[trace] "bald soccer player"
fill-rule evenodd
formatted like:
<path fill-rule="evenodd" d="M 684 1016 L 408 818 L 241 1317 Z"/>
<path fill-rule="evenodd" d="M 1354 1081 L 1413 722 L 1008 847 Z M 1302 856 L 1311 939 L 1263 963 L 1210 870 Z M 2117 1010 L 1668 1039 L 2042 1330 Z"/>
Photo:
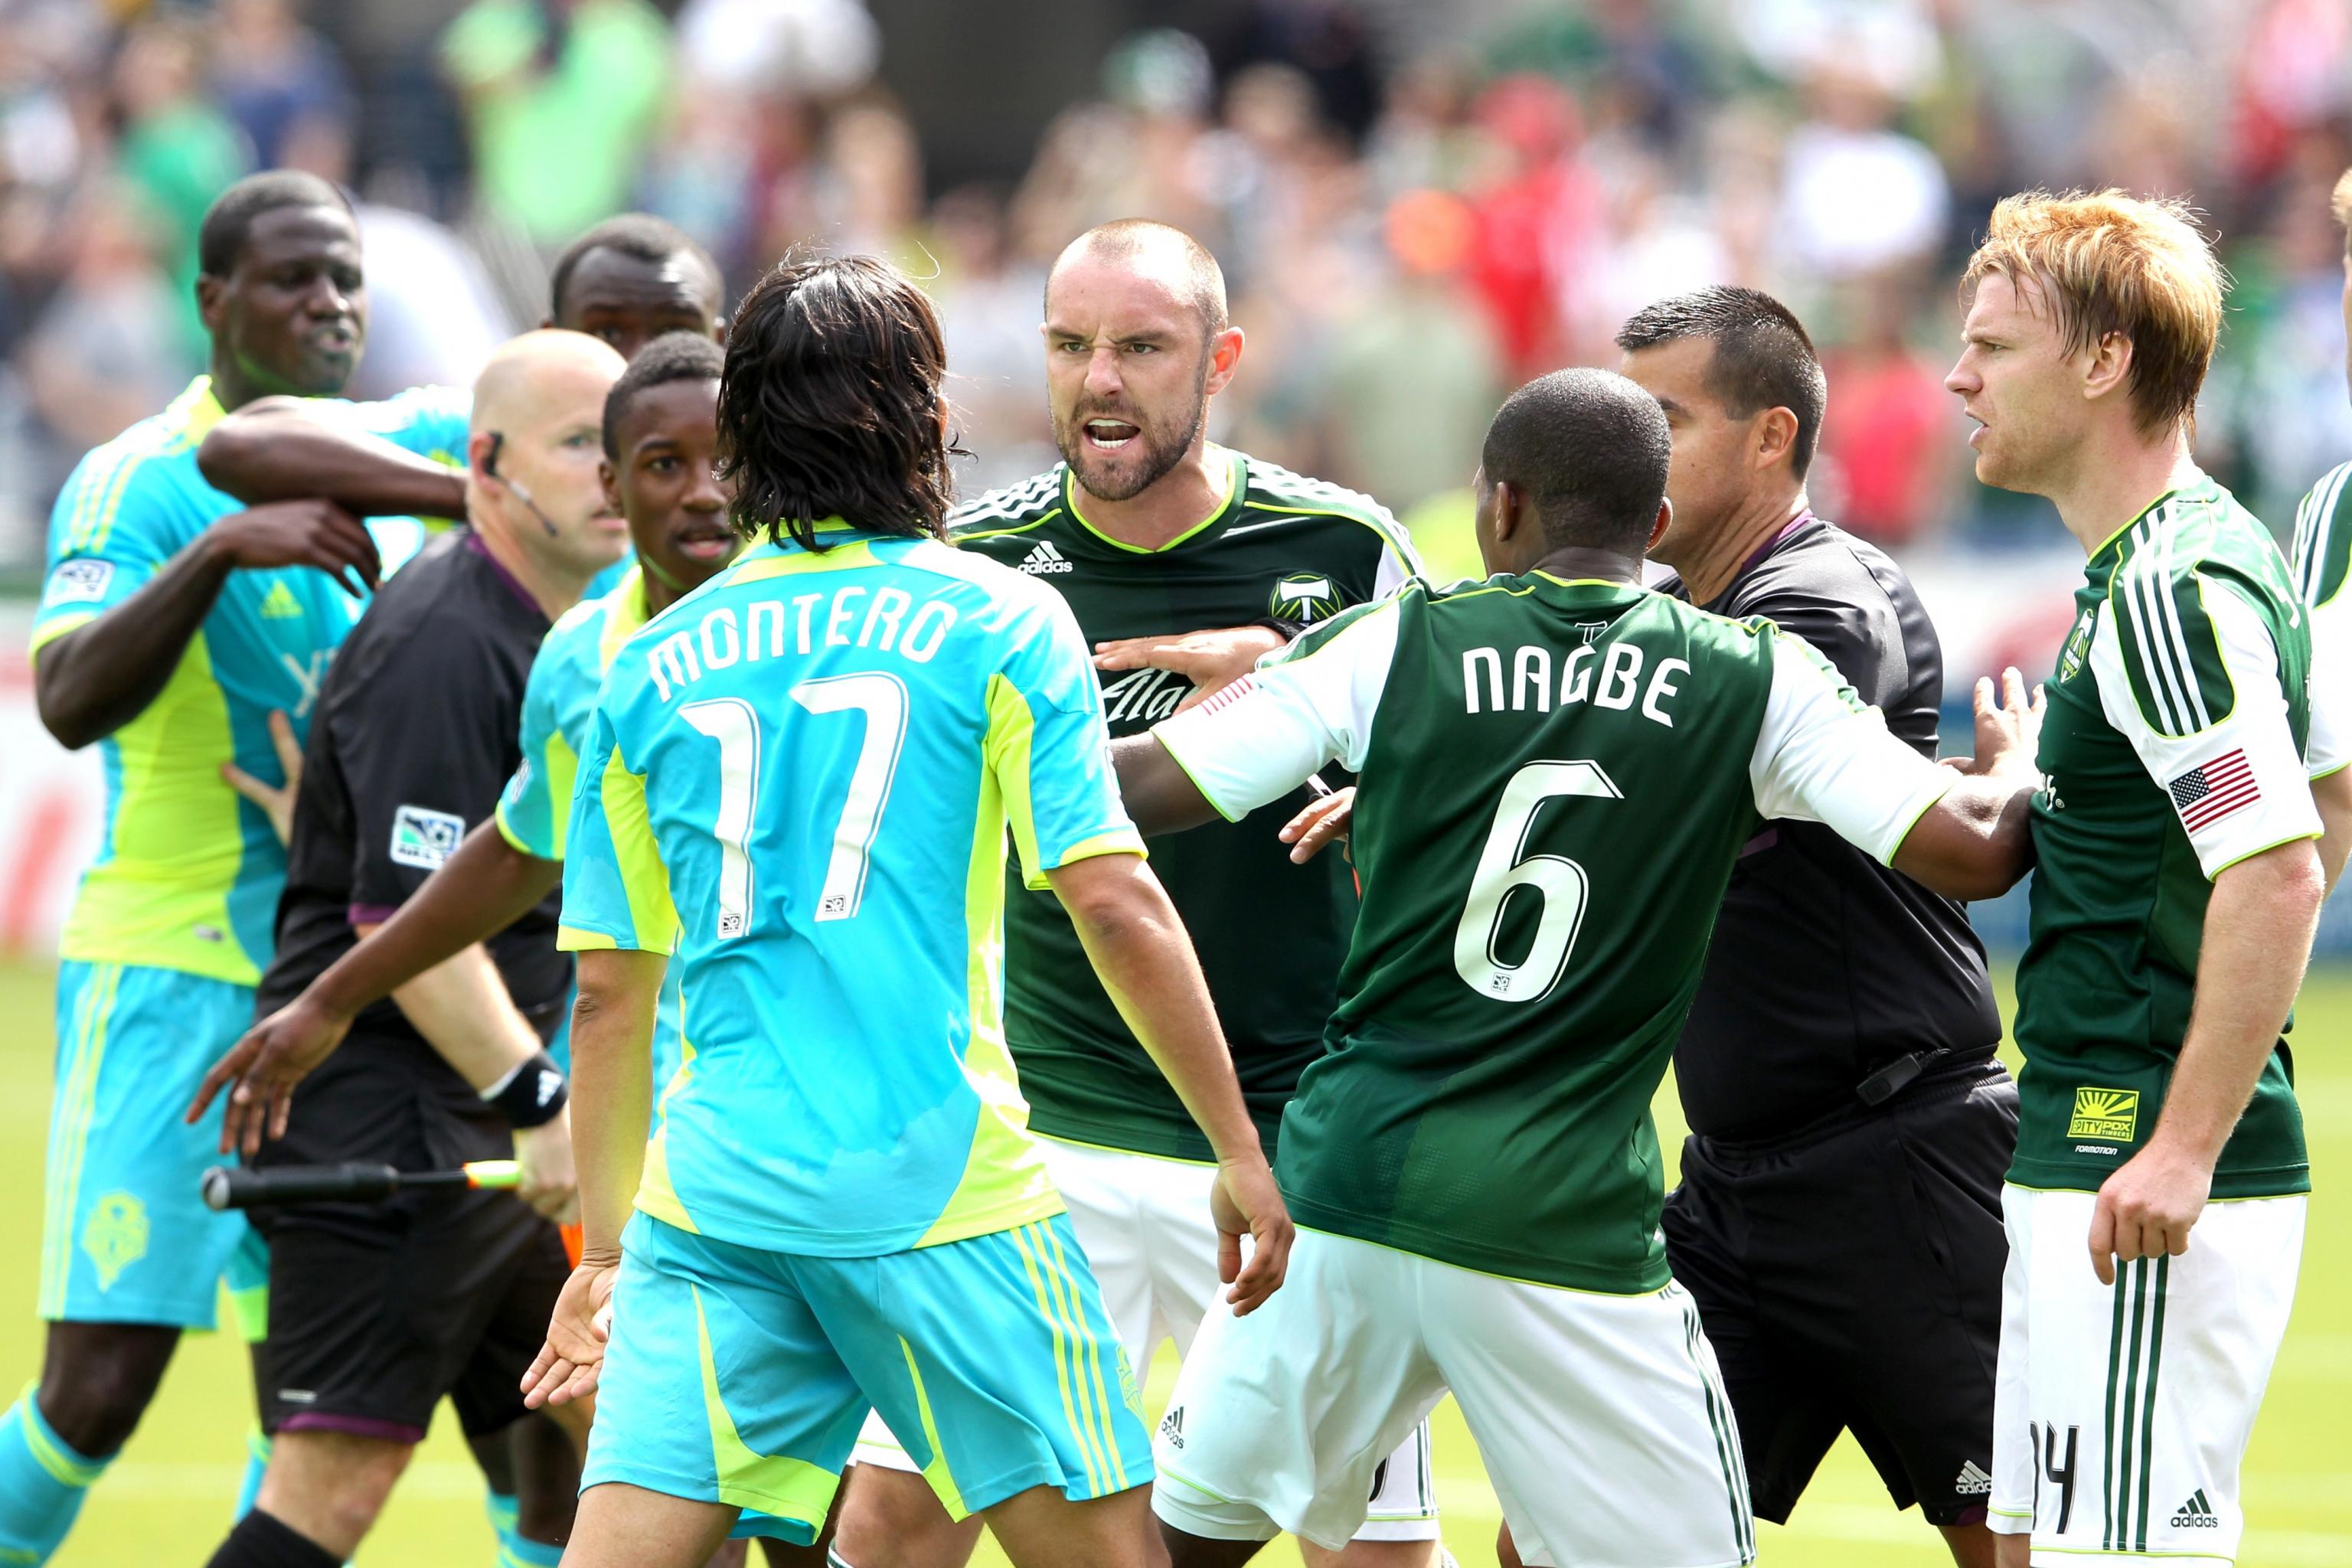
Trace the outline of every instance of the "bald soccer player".
<path fill-rule="evenodd" d="M 570 1264 L 552 1220 L 568 1216 L 573 1195 L 565 1083 L 543 1050 L 571 991 L 571 961 L 554 948 L 553 900 L 415 979 L 360 1016 L 341 1050 L 301 1085 L 273 1126 L 246 1125 L 244 1156 L 257 1167 L 360 1160 L 419 1170 L 511 1155 L 525 1168 L 520 1194 L 412 1194 L 384 1205 L 299 1205 L 269 1212 L 271 1375 L 261 1393 L 275 1447 L 257 1502 L 210 1560 L 218 1568 L 328 1568 L 353 1555 L 446 1394 L 470 1438 L 499 1430 L 523 1415 L 519 1382 L 538 1347 Z M 625 548 L 626 525 L 608 507 L 598 475 L 604 402 L 625 363 L 609 346 L 582 333 L 546 329 L 502 346 L 475 385 L 468 437 L 465 527 L 437 539 L 377 596 L 328 672 L 307 745 L 273 962 L 257 994 L 265 1016 L 384 921 L 495 805 L 520 758 L 520 717 L 528 669 L 547 630 Z"/>
<path fill-rule="evenodd" d="M 1418 570 L 1403 531 L 1373 499 L 1207 440 L 1207 409 L 1241 367 L 1244 334 L 1230 321 L 1220 266 L 1190 235 L 1160 223 L 1123 219 L 1082 234 L 1059 257 L 1047 281 L 1042 331 L 1059 465 L 958 509 L 947 521 L 956 543 L 1054 587 L 1095 649 L 1103 710 L 1113 737 L 1139 734 L 1210 689 L 1209 669 L 1276 648 L 1306 626 L 1394 591 Z M 1015 871 L 1006 880 L 1004 1023 L 1030 1121 L 1134 1365 L 1147 1369 L 1162 1339 L 1187 1352 L 1205 1318 L 1224 1312 L 1208 1195 L 1217 1172 L 1209 1145 L 1087 963 L 1077 929 L 1054 895 L 1029 890 Z M 1294 865 L 1276 831 L 1308 798 L 1303 790 L 1249 816 L 1152 843 L 1152 863 L 1192 935 L 1263 1146 L 1274 1152 L 1284 1109 L 1321 1042 L 1359 902 L 1349 867 L 1338 860 Z M 844 1502 L 835 1552 L 846 1568 L 961 1568 L 978 1538 L 978 1520 L 953 1521 L 937 1489 L 878 1417 L 869 1422 Z M 1301 1542 L 1315 1568 L 1427 1568 L 1443 1562 L 1425 1426 L 1375 1467 L 1364 1522 L 1342 1552 Z"/>

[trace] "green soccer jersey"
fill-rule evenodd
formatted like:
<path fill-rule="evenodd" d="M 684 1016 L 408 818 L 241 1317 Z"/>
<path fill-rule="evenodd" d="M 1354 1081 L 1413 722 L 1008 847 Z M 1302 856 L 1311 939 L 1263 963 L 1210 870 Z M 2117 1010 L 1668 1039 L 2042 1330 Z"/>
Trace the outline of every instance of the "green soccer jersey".
<path fill-rule="evenodd" d="M 958 542 L 1055 588 L 1070 605 L 1088 643 L 1242 625 L 1267 616 L 1310 624 L 1391 592 L 1418 569 L 1402 530 L 1371 499 L 1234 452 L 1211 451 L 1230 467 L 1225 502 L 1199 527 L 1155 552 L 1118 543 L 1088 524 L 1066 464 L 960 509 L 949 521 Z M 1307 799 L 1297 791 L 1237 824 L 1206 826 L 1152 844 L 1152 864 L 1192 936 L 1249 1104 L 1269 1151 L 1301 1069 L 1318 1055 L 1358 903 L 1349 868 L 1339 856 L 1295 866 L 1276 831 Z M 1036 1131 L 1055 1137 L 1172 1158 L 1207 1160 L 1210 1146 L 1097 980 L 1071 922 L 1052 892 L 1027 890 L 1014 875 L 1007 886 L 1005 1028 Z M 1149 669 L 1102 672 L 1102 702 L 1112 736 L 1136 734 L 1171 713 L 1192 685 L 1181 675 Z"/>
<path fill-rule="evenodd" d="M 1283 1126 L 1277 1175 L 1297 1222 L 1512 1279 L 1622 1294 L 1658 1289 L 1669 1277 L 1659 1226 L 1663 1173 L 1649 1108 L 1697 984 L 1714 917 L 1741 846 L 1768 817 L 1824 821 L 1884 861 L 1955 777 L 1895 740 L 1809 646 L 1762 620 L 1730 621 L 1624 583 L 1562 580 L 1538 573 L 1440 595 L 1420 584 L 1308 633 L 1285 657 L 1154 731 L 1221 814 L 1240 816 L 1334 758 L 1360 773 L 1352 842 L 1364 898 L 1323 1056 L 1306 1069 Z"/>
<path fill-rule="evenodd" d="M 2209 478 L 2168 494 L 2093 552 L 2075 597 L 2076 617 L 2052 678 L 2037 760 L 2045 780 L 2032 806 L 2036 868 L 2031 896 L 2031 942 L 2019 971 L 2015 1033 L 2024 1056 L 2020 1135 L 2011 1179 L 2024 1186 L 2092 1191 L 2135 1152 L 2153 1130 L 2189 1023 L 2211 878 L 2254 853 L 2320 832 L 2305 771 L 2310 635 L 2284 561 L 2264 527 Z M 2215 1171 L 2214 1197 L 2267 1196 L 2308 1191 L 2308 1165 L 2284 1042 L 2280 1043 Z"/>
<path fill-rule="evenodd" d="M 2352 763 L 2352 595 L 2344 591 L 2352 575 L 2352 463 L 2346 463 L 2326 473 L 2299 505 L 2295 520 L 2292 564 L 2294 584 L 2307 610 L 2311 642 L 2310 720 L 2306 761 L 2312 778 L 2323 778 Z"/>

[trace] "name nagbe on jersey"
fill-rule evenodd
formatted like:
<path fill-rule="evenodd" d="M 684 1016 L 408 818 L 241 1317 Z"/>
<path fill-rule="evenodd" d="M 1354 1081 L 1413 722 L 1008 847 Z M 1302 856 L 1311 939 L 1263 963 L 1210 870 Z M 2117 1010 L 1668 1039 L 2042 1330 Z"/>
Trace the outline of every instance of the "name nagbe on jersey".
<path fill-rule="evenodd" d="M 1680 694 L 1676 678 L 1689 674 L 1691 666 L 1677 657 L 1661 659 L 1643 680 L 1645 658 L 1643 648 L 1630 642 L 1618 642 L 1601 653 L 1590 643 L 1572 647 L 1558 666 L 1557 700 L 1561 709 L 1587 702 L 1604 709 L 1631 710 L 1637 700 L 1642 716 L 1668 728 L 1675 724 L 1664 703 Z M 1503 653 L 1489 646 L 1465 650 L 1461 660 L 1466 712 L 1502 711 L 1507 710 L 1549 712 L 1553 705 L 1555 663 L 1551 647 L 1525 644 L 1512 652 L 1507 674 Z"/>
<path fill-rule="evenodd" d="M 705 613 L 692 628 L 682 626 L 654 643 L 645 653 L 648 672 L 663 699 L 700 679 L 705 671 L 793 653 L 806 657 L 819 647 L 870 647 L 897 654 L 915 663 L 929 663 L 960 614 L 944 599 L 927 599 L 919 605 L 914 596 L 895 585 L 873 589 L 853 584 L 833 591 L 751 601 L 740 609 L 724 604 Z"/>

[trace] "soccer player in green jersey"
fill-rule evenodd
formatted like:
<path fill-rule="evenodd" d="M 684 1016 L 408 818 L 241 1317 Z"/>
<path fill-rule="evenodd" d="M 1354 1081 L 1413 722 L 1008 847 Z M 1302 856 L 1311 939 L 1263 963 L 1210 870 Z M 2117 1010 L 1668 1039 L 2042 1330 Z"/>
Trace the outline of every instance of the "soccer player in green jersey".
<path fill-rule="evenodd" d="M 2332 889 L 2352 848 L 2352 595 L 2344 592 L 2352 571 L 2352 461 L 2328 470 L 2300 502 L 2294 523 L 2292 565 L 2296 587 L 2308 607 L 2312 647 L 2309 758 L 2315 800 L 2326 828 L 2320 850 L 2327 885 Z M 2336 221 L 2346 232 L 2344 311 L 2347 332 L 2352 334 L 2352 170 L 2347 170 L 2334 187 L 2332 206 Z"/>
<path fill-rule="evenodd" d="M 1047 280 L 1043 332 L 1053 423 L 1064 461 L 1030 479 L 961 506 L 948 520 L 956 542 L 1055 589 L 1095 647 L 1109 733 L 1135 735 L 1216 685 L 1211 667 L 1237 654 L 1243 666 L 1306 626 L 1393 591 L 1419 568 L 1402 529 L 1372 499 L 1208 441 L 1207 412 L 1241 365 L 1244 334 L 1230 321 L 1218 263 L 1192 237 L 1166 225 L 1129 219 L 1093 229 L 1068 245 Z M 1130 1357 L 1147 1364 L 1163 1339 L 1184 1352 L 1217 1292 L 1216 1238 L 1203 1202 L 1215 1173 L 1202 1134 L 1086 962 L 1079 931 L 1053 895 L 1023 887 L 1014 874 L 1006 889 L 1006 1035 L 1048 1165 L 1066 1199 Z M 1155 868 L 1192 935 L 1255 1120 L 1268 1148 L 1300 1071 L 1317 1054 L 1358 900 L 1344 863 L 1293 864 L 1276 832 L 1307 797 L 1304 792 L 1239 824 L 1218 824 L 1152 845 Z M 844 1564 L 961 1568 L 977 1541 L 977 1523 L 954 1527 L 881 1422 L 870 1423 L 845 1501 L 836 1551 Z M 1424 1568 L 1440 1552 L 1426 1430 L 1407 1434 L 1382 1466 L 1368 1521 L 1345 1554 L 1353 1568 Z"/>
<path fill-rule="evenodd" d="M 1334 760 L 1359 773 L 1352 847 L 1365 893 L 1322 1057 L 1307 1068 L 1284 1119 L 1278 1175 L 1299 1227 L 1286 1290 L 1247 1319 L 1211 1315 L 1158 1430 L 1156 1504 L 1177 1568 L 1244 1563 L 1279 1528 L 1336 1548 L 1362 1518 L 1373 1463 L 1450 1389 L 1477 1441 L 1524 1562 L 1709 1568 L 1751 1561 L 1755 1546 L 1737 1432 L 1691 1298 L 1671 1279 L 1660 1231 L 1661 1163 L 1648 1109 L 1700 978 L 1708 932 L 1741 847 L 1768 817 L 1822 820 L 1880 859 L 1954 896 L 1990 896 L 2021 874 L 2032 714 L 2013 670 L 2004 710 L 1980 684 L 1976 763 L 1943 769 L 1895 739 L 1811 648 L 1762 619 L 1723 619 L 1642 587 L 1642 552 L 1667 526 L 1668 426 L 1655 399 L 1603 371 L 1565 371 L 1522 387 L 1495 418 L 1475 484 L 1487 584 L 1439 594 L 1422 584 L 1332 620 L 1209 701 L 1112 749 L 1137 823 L 1161 832 L 1254 809 Z"/>
<path fill-rule="evenodd" d="M 2088 558 L 2041 729 L 2030 946 L 2020 966 L 2014 1035 L 2025 1057 L 2018 1149 L 2003 1199 L 2011 1241 L 1998 1374 L 1991 1522 L 2007 1568 L 2070 1563 L 2083 1556 L 2227 1564 L 2242 1535 L 2239 1466 L 2291 1310 L 2310 1179 L 2284 1034 L 2324 891 L 2306 760 L 2310 635 L 2285 563 L 2265 528 L 2192 462 L 2189 423 L 2222 317 L 2223 275 L 2184 207 L 2107 193 L 2004 199 L 1967 272 L 1962 353 L 1946 383 L 1972 419 L 1976 475 L 1987 484 L 2048 497 Z"/>
<path fill-rule="evenodd" d="M 49 1323 L 40 1384 L 0 1416 L 0 1562 L 45 1563 L 148 1405 L 184 1328 L 212 1326 L 225 1264 L 249 1337 L 258 1339 L 259 1275 L 244 1218 L 205 1209 L 196 1188 L 219 1129 L 182 1125 L 180 1110 L 203 1067 L 249 1024 L 286 859 L 262 805 L 241 801 L 230 780 L 240 774 L 268 788 L 281 776 L 279 745 L 305 732 L 324 670 L 405 527 L 372 523 L 317 499 L 242 506 L 198 471 L 197 444 L 229 412 L 268 396 L 332 399 L 358 364 L 367 321 L 359 230 L 342 194 L 315 176 L 278 171 L 240 181 L 214 203 L 199 232 L 198 303 L 212 342 L 209 366 L 170 407 L 89 454 L 68 482 L 52 518 L 49 568 L 32 637 L 35 690 L 44 724 L 67 746 L 99 745 L 106 779 L 105 831 L 62 938 L 58 1001 L 58 1079 L 50 1138 L 40 1313 Z M 429 389 L 378 405 L 326 404 L 326 417 L 373 432 L 408 460 L 432 467 L 464 451 L 465 410 Z"/>
<path fill-rule="evenodd" d="M 740 525 L 766 535 L 715 579 L 637 632 L 613 660 L 575 785 L 565 870 L 562 944 L 581 953 L 575 1051 L 586 1247 L 541 1356 L 533 1398 L 599 1395 L 578 1526 L 564 1561 L 577 1568 L 698 1563 L 747 1506 L 817 1526 L 867 1408 L 881 1408 L 950 1514 L 984 1513 L 1016 1564 L 1140 1566 L 1150 1560 L 1140 1399 L 1027 1121 L 1000 1019 L 1003 840 L 1009 828 L 1028 879 L 1066 900 L 1093 964 L 1201 1124 L 1221 1165 L 1211 1194 L 1233 1311 L 1257 1310 L 1279 1283 L 1289 1229 L 1189 945 L 1111 787 L 1096 678 L 1066 605 L 1035 580 L 939 542 L 947 493 L 943 345 L 929 302 L 895 268 L 858 258 L 787 261 L 751 289 L 734 319 L 719 417 Z M 661 1096 L 652 1144 L 646 1047 L 667 963 L 683 967 L 688 1061 Z"/>

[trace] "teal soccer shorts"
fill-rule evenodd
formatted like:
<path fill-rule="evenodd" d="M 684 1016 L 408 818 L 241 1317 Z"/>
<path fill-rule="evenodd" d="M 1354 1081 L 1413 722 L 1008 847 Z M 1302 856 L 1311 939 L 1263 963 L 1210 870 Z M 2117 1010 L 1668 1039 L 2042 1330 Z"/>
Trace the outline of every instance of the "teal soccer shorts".
<path fill-rule="evenodd" d="M 871 1258 L 814 1257 L 765 1251 L 694 1235 L 639 1213 L 628 1226 L 583 1489 L 609 1481 L 775 1515 L 773 1533 L 804 1543 L 814 1538 L 869 1406 L 879 1411 L 957 1520 L 1042 1484 L 1082 1501 L 1146 1484 L 1153 1475 L 1139 1391 L 1066 1215 L 961 1241 Z"/>
<path fill-rule="evenodd" d="M 47 1157 L 39 1316 L 49 1321 L 148 1323 L 207 1329 L 215 1325 L 219 1280 L 249 1230 L 242 1213 L 210 1211 L 200 1199 L 201 1173 L 228 1158 L 217 1152 L 224 1107 L 218 1100 L 194 1127 L 182 1120 L 202 1075 L 254 1022 L 253 989 L 175 970 L 67 960 L 58 967 L 56 1078 Z"/>

